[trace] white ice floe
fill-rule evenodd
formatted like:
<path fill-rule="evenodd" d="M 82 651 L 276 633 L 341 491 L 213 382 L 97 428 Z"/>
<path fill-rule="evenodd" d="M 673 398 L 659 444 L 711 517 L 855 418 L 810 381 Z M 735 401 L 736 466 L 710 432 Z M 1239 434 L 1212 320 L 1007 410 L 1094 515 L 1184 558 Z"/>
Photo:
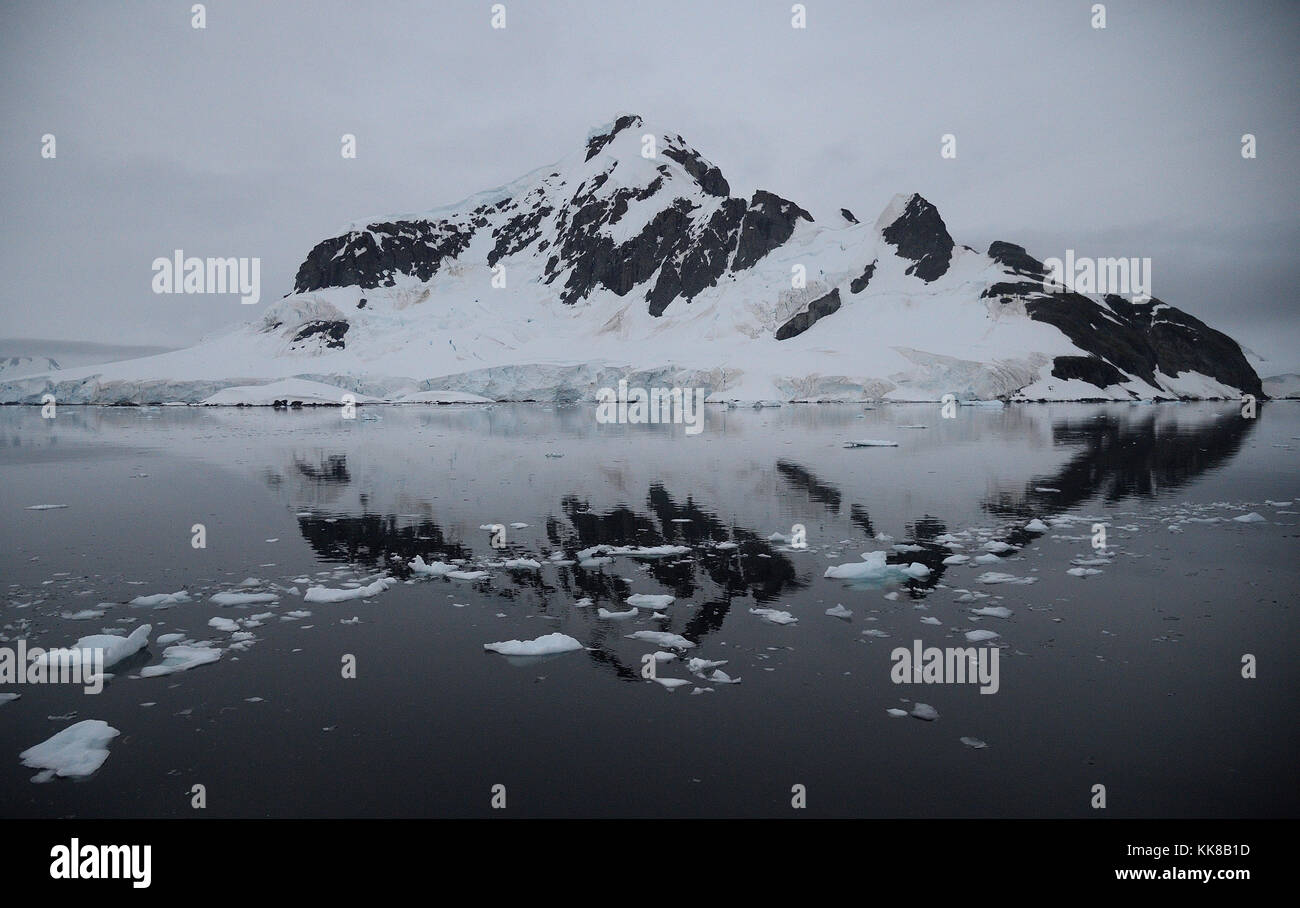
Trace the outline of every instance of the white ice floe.
<path fill-rule="evenodd" d="M 930 575 L 930 569 L 917 561 L 907 565 L 887 563 L 887 553 L 883 551 L 862 552 L 862 562 L 853 562 L 827 567 L 824 577 L 847 580 L 888 582 L 908 578 L 921 579 Z"/>
<path fill-rule="evenodd" d="M 864 629 L 861 633 L 864 636 L 882 638 L 886 638 L 890 636 L 889 634 L 881 630 L 874 628 Z"/>
<path fill-rule="evenodd" d="M 103 655 L 103 668 L 107 669 L 129 657 L 147 646 L 152 627 L 148 624 L 142 624 L 128 635 L 102 634 L 84 636 L 71 645 L 70 650 L 101 650 Z M 37 660 L 47 665 L 51 664 L 52 654 L 47 651 Z"/>
<path fill-rule="evenodd" d="M 842 604 L 838 604 L 824 612 L 828 616 L 847 619 L 851 617 L 853 613 L 852 610 L 846 609 Z"/>
<path fill-rule="evenodd" d="M 1011 574 L 998 572 L 987 572 L 977 577 L 977 582 L 988 584 L 1030 584 L 1036 582 L 1038 578 L 1034 577 L 1019 577 Z"/>
<path fill-rule="evenodd" d="M 694 674 L 701 674 L 720 667 L 728 663 L 729 660 L 707 660 L 702 658 L 694 657 L 687 661 L 686 666 L 688 671 Z"/>
<path fill-rule="evenodd" d="M 1017 551 L 1018 547 L 999 540 L 993 540 L 986 543 L 984 547 L 986 551 L 996 554 L 1004 554 L 1010 552 Z"/>
<path fill-rule="evenodd" d="M 439 561 L 426 564 L 421 556 L 416 555 L 410 563 L 411 570 L 416 573 L 434 576 L 442 576 L 457 570 L 457 566 Z M 307 582 L 304 580 L 296 582 Z"/>
<path fill-rule="evenodd" d="M 611 611 L 602 607 L 598 609 L 597 613 L 599 618 L 620 620 L 635 617 L 638 613 L 638 609 L 634 606 L 626 611 Z"/>
<path fill-rule="evenodd" d="M 677 688 L 691 683 L 689 680 L 685 679 L 655 677 L 653 680 L 671 691 Z"/>
<path fill-rule="evenodd" d="M 573 637 L 557 632 L 529 640 L 511 640 L 484 644 L 484 650 L 510 656 L 541 656 L 568 652 L 583 649 L 583 645 Z"/>
<path fill-rule="evenodd" d="M 146 667 L 140 670 L 140 677 L 155 677 L 187 670 L 219 660 L 221 656 L 221 651 L 210 647 L 185 645 L 170 645 L 164 650 L 162 663 Z"/>
<path fill-rule="evenodd" d="M 1256 512 L 1250 512 L 1250 513 L 1232 518 L 1233 522 L 1247 523 L 1266 522 L 1266 518 Z"/>
<path fill-rule="evenodd" d="M 938 711 L 933 707 L 924 703 L 916 702 L 913 706 L 910 716 L 927 721 L 935 721 L 939 716 Z"/>
<path fill-rule="evenodd" d="M 968 642 L 976 643 L 997 638 L 1001 635 L 996 632 L 982 629 L 965 632 L 965 637 Z"/>
<path fill-rule="evenodd" d="M 159 644 L 166 645 L 182 640 L 185 635 L 181 633 L 169 633 L 158 636 L 156 639 Z"/>
<path fill-rule="evenodd" d="M 278 595 L 271 593 L 249 593 L 221 592 L 212 596 L 210 601 L 223 606 L 230 606 L 265 603 L 278 601 Z"/>
<path fill-rule="evenodd" d="M 927 616 L 920 619 L 921 623 L 929 625 L 942 625 L 942 622 L 939 618 Z"/>
<path fill-rule="evenodd" d="M 25 750 L 19 755 L 24 765 L 42 770 L 32 781 L 47 782 L 54 777 L 86 777 L 98 770 L 109 756 L 108 743 L 121 732 L 101 720 L 88 719 L 76 723 L 58 732 L 43 742 Z"/>
<path fill-rule="evenodd" d="M 874 439 L 864 439 L 860 440 L 848 441 L 843 447 L 850 448 L 877 447 L 897 447 L 898 443 L 894 441 Z"/>
<path fill-rule="evenodd" d="M 142 607 L 165 608 L 173 605 L 191 601 L 189 593 L 184 590 L 169 594 L 165 593 L 136 597 L 128 603 L 133 606 Z"/>
<path fill-rule="evenodd" d="M 102 617 L 106 612 L 101 609 L 85 609 L 75 612 L 62 612 L 61 617 L 68 620 L 88 620 Z"/>
<path fill-rule="evenodd" d="M 790 612 L 767 608 L 750 608 L 748 612 L 760 616 L 763 620 L 780 625 L 786 625 L 797 623 L 798 619 L 792 616 Z"/>
<path fill-rule="evenodd" d="M 1048 532 L 1049 528 L 1042 520 L 1035 518 L 1025 525 L 1024 529 L 1029 532 L 1040 533 L 1044 533 Z"/>
<path fill-rule="evenodd" d="M 588 597 L 583 597 L 573 602 L 573 607 L 578 608 L 584 608 L 589 607 L 593 604 L 593 600 Z"/>
<path fill-rule="evenodd" d="M 943 559 L 942 564 L 950 566 L 962 564 L 970 561 L 970 556 L 962 554 L 954 554 Z"/>
<path fill-rule="evenodd" d="M 679 635 L 667 632 L 642 630 L 626 635 L 629 639 L 642 640 L 653 643 L 659 646 L 674 649 L 684 649 L 693 648 L 696 644 Z"/>
<path fill-rule="evenodd" d="M 659 663 L 671 661 L 677 658 L 677 654 L 664 651 L 660 651 L 652 654 L 655 661 Z"/>
<path fill-rule="evenodd" d="M 640 594 L 633 594 L 626 599 L 626 603 L 636 608 L 644 608 L 658 610 L 669 606 L 675 601 L 675 597 L 668 595 Z"/>
<path fill-rule="evenodd" d="M 65 509 L 70 506 L 66 504 L 38 504 L 36 505 L 28 506 L 24 509 L 34 511 L 41 511 L 59 509 Z"/>
<path fill-rule="evenodd" d="M 333 589 L 325 587 L 310 587 L 304 596 L 304 602 L 317 602 L 330 603 L 362 598 L 370 598 L 383 592 L 390 586 L 396 583 L 395 579 L 382 577 L 370 584 L 351 589 Z"/>
<path fill-rule="evenodd" d="M 908 715 L 907 711 L 899 708 L 887 708 L 886 711 L 888 715 L 895 718 L 904 717 Z"/>
<path fill-rule="evenodd" d="M 738 677 L 733 679 L 727 673 L 720 669 L 717 669 L 706 679 L 714 683 L 729 684 L 737 684 L 742 682 L 742 679 Z"/>
<path fill-rule="evenodd" d="M 1067 569 L 1066 574 L 1081 578 L 1102 573 L 1099 569 L 1084 567 L 1074 567 Z"/>
<path fill-rule="evenodd" d="M 504 562 L 504 568 L 515 570 L 539 570 L 542 566 L 540 562 L 530 558 L 509 559 Z"/>
<path fill-rule="evenodd" d="M 240 627 L 239 623 L 233 620 L 222 617 L 212 617 L 207 625 L 219 631 L 232 632 L 238 631 Z"/>
<path fill-rule="evenodd" d="M 1007 619 L 1013 614 L 1011 609 L 1001 606 L 992 606 L 988 607 L 976 608 L 971 609 L 972 614 L 1003 619 Z"/>
<path fill-rule="evenodd" d="M 963 744 L 974 749 L 983 749 L 987 747 L 987 743 L 975 737 L 963 736 L 959 739 Z"/>

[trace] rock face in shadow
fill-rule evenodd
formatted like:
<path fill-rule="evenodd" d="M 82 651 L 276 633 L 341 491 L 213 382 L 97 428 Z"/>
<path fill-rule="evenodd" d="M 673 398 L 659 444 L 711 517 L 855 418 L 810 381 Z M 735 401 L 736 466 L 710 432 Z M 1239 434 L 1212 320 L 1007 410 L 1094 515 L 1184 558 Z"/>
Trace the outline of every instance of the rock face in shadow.
<path fill-rule="evenodd" d="M 836 312 L 840 307 L 841 303 L 838 288 L 811 302 L 806 310 L 795 315 L 781 326 L 775 334 L 776 340 L 784 340 L 801 334 L 822 318 Z"/>
<path fill-rule="evenodd" d="M 896 247 L 898 255 L 914 262 L 906 271 L 926 282 L 933 282 L 947 272 L 953 252 L 954 242 L 935 206 L 917 194 L 913 194 L 901 215 L 882 231 L 884 240 Z"/>

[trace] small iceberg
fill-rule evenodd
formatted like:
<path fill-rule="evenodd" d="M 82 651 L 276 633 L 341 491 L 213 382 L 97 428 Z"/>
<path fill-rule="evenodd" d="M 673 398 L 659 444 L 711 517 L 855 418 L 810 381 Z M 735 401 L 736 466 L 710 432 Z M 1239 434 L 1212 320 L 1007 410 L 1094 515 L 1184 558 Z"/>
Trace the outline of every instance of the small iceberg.
<path fill-rule="evenodd" d="M 76 723 L 60 731 L 45 741 L 21 752 L 19 756 L 25 766 L 42 770 L 32 781 L 47 782 L 56 776 L 80 778 L 89 776 L 99 769 L 109 756 L 108 743 L 121 732 L 101 720 L 87 720 Z"/>
<path fill-rule="evenodd" d="M 484 650 L 508 656 L 543 656 L 563 653 L 583 649 L 583 645 L 573 637 L 557 632 L 529 640 L 511 640 L 484 644 Z"/>

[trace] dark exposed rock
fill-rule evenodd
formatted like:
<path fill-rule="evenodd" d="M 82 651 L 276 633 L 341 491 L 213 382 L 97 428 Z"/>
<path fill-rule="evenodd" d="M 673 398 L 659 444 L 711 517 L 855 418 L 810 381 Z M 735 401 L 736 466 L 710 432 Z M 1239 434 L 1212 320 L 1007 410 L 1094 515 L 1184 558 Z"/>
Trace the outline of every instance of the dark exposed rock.
<path fill-rule="evenodd" d="M 314 336 L 319 336 L 326 347 L 340 349 L 345 347 L 344 337 L 351 325 L 345 320 L 317 320 L 307 322 L 300 326 L 295 334 L 292 342 L 296 343 L 304 341 Z"/>
<path fill-rule="evenodd" d="M 855 294 L 859 293 L 866 288 L 874 273 L 878 261 L 874 261 L 866 266 L 862 275 L 852 280 L 850 284 L 850 291 Z"/>
<path fill-rule="evenodd" d="M 906 272 L 930 283 L 946 273 L 950 263 L 954 242 L 936 208 L 918 194 L 913 194 L 902 214 L 882 231 L 884 239 L 896 247 L 899 255 L 914 262 Z"/>
<path fill-rule="evenodd" d="M 989 257 L 1008 268 L 1016 275 L 1042 278 L 1046 275 L 1043 263 L 1027 254 L 1023 246 L 999 241 L 994 241 L 990 246 L 988 252 Z"/>
<path fill-rule="evenodd" d="M 813 222 L 812 216 L 798 205 L 769 192 L 758 190 L 753 195 L 741 224 L 738 250 L 732 265 L 734 270 L 743 270 L 751 267 L 767 254 L 787 241 L 793 232 L 798 218 Z"/>
<path fill-rule="evenodd" d="M 805 311 L 798 313 L 779 328 L 775 334 L 776 340 L 784 340 L 801 334 L 822 318 L 835 312 L 840 308 L 841 303 L 838 288 L 811 302 Z"/>
<path fill-rule="evenodd" d="M 663 150 L 663 155 L 682 165 L 689 175 L 697 181 L 707 194 L 724 198 L 729 195 L 729 184 L 723 176 L 720 169 L 704 160 L 698 153 L 690 150 L 681 150 L 669 147 Z"/>
<path fill-rule="evenodd" d="M 426 281 L 435 276 L 443 259 L 457 256 L 468 246 L 473 234 L 473 229 L 445 222 L 417 220 L 394 223 L 376 223 L 368 225 L 365 231 L 355 231 L 323 241 L 314 248 L 300 267 L 295 280 L 294 292 L 299 293 L 339 286 L 357 286 L 367 289 L 393 285 L 395 274 L 409 274 Z M 383 237 L 382 244 L 375 239 L 376 234 Z"/>
<path fill-rule="evenodd" d="M 855 224 L 859 223 L 858 219 L 854 216 L 850 210 L 846 208 L 841 208 L 840 211 L 841 215 L 849 222 Z"/>
<path fill-rule="evenodd" d="M 1078 379 L 1100 388 L 1104 388 L 1111 385 L 1123 383 L 1127 377 L 1112 365 L 1096 356 L 1059 356 L 1054 359 L 1051 374 L 1055 377 L 1064 380 Z"/>
<path fill-rule="evenodd" d="M 585 160 L 589 161 L 614 139 L 616 135 L 624 129 L 631 127 L 639 127 L 643 124 L 640 116 L 626 115 L 617 119 L 609 133 L 593 136 L 587 143 L 587 154 Z"/>

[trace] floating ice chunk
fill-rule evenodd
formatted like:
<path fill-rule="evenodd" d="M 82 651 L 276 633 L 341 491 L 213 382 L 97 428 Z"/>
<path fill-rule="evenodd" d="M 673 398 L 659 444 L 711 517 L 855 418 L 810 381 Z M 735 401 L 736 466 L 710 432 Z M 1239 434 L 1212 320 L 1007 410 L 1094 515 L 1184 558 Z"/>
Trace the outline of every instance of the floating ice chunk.
<path fill-rule="evenodd" d="M 19 756 L 25 766 L 43 770 L 32 781 L 45 782 L 55 777 L 86 777 L 98 770 L 109 756 L 108 743 L 121 733 L 103 721 L 87 719 L 76 723 L 60 731 L 41 743 L 25 750 Z"/>
<path fill-rule="evenodd" d="M 915 424 L 908 425 L 900 425 L 896 428 L 903 429 L 925 429 L 929 428 L 925 425 Z"/>
<path fill-rule="evenodd" d="M 738 548 L 738 544 L 730 541 L 725 541 L 716 544 L 715 548 L 722 550 L 730 550 Z"/>
<path fill-rule="evenodd" d="M 470 571 L 454 570 L 445 575 L 450 579 L 469 582 L 476 581 L 490 576 L 490 572 L 481 570 L 475 571 Z"/>
<path fill-rule="evenodd" d="M 395 579 L 382 577 L 370 584 L 351 589 L 333 589 L 325 587 L 310 587 L 304 596 L 304 602 L 320 602 L 327 603 L 345 601 L 355 599 L 372 597 L 383 592 L 390 586 L 396 583 Z"/>
<path fill-rule="evenodd" d="M 1035 487 L 1034 491 L 1042 493 L 1059 493 L 1061 490 L 1057 488 L 1047 487 Z"/>
<path fill-rule="evenodd" d="M 578 566 L 585 569 L 590 569 L 613 563 L 614 559 L 606 556 L 600 556 L 598 557 L 584 558 L 579 560 Z"/>
<path fill-rule="evenodd" d="M 988 607 L 976 608 L 971 609 L 972 613 L 978 615 L 1003 619 L 1009 618 L 1013 613 L 1011 609 L 1003 606 L 992 606 Z"/>
<path fill-rule="evenodd" d="M 851 617 L 853 613 L 852 610 L 846 609 L 842 604 L 838 604 L 824 612 L 828 616 L 846 619 Z"/>
<path fill-rule="evenodd" d="M 970 561 L 970 556 L 962 554 L 954 554 L 943 559 L 942 564 L 945 565 L 958 565 Z"/>
<path fill-rule="evenodd" d="M 184 639 L 184 634 L 180 633 L 169 633 L 158 636 L 156 639 L 159 644 L 167 645 Z"/>
<path fill-rule="evenodd" d="M 1001 561 L 1001 557 L 995 554 L 987 553 L 975 557 L 973 560 L 975 564 L 984 564 L 997 563 Z"/>
<path fill-rule="evenodd" d="M 718 668 L 728 663 L 729 660 L 708 660 L 701 658 L 695 657 L 687 661 L 686 666 L 688 671 L 694 674 L 701 674 L 710 670 Z"/>
<path fill-rule="evenodd" d="M 1079 557 L 1072 560 L 1072 565 L 1085 566 L 1103 566 L 1110 565 L 1112 561 L 1111 557 L 1104 557 L 1086 558 Z"/>
<path fill-rule="evenodd" d="M 184 645 L 171 645 L 164 650 L 162 664 L 147 666 L 140 671 L 140 677 L 155 677 L 187 670 L 219 660 L 222 651 L 208 647 Z"/>
<path fill-rule="evenodd" d="M 128 603 L 133 606 L 142 607 L 165 608 L 177 604 L 191 601 L 188 591 L 182 590 L 177 592 L 168 594 L 165 593 L 136 597 Z"/>
<path fill-rule="evenodd" d="M 1272 507 L 1279 508 L 1289 507 L 1293 504 L 1293 500 L 1281 501 L 1266 500 L 1265 499 L 1265 504 Z"/>
<path fill-rule="evenodd" d="M 914 562 L 907 566 L 887 563 L 887 554 L 884 550 L 862 553 L 863 561 L 830 566 L 826 570 L 823 576 L 838 579 L 865 581 L 892 581 L 907 577 L 922 578 L 929 575 L 929 568 L 922 564 Z"/>
<path fill-rule="evenodd" d="M 786 625 L 797 623 L 798 619 L 792 616 L 790 612 L 767 608 L 750 608 L 749 612 L 760 616 L 763 620 L 780 625 Z"/>
<path fill-rule="evenodd" d="M 435 576 L 443 576 L 457 569 L 455 565 L 449 564 L 439 561 L 435 561 L 430 564 L 426 564 L 421 556 L 417 555 L 411 560 L 410 565 L 411 570 L 416 573 Z M 296 582 L 307 582 L 304 578 Z"/>
<path fill-rule="evenodd" d="M 1084 567 L 1071 567 L 1065 572 L 1070 575 L 1082 578 L 1088 576 L 1102 573 L 1099 569 Z"/>
<path fill-rule="evenodd" d="M 27 506 L 25 510 L 40 511 L 58 509 L 65 509 L 70 506 L 66 504 L 36 504 L 38 505 Z"/>
<path fill-rule="evenodd" d="M 85 636 L 77 640 L 69 649 L 74 650 L 103 650 L 103 668 L 106 669 L 122 661 L 147 646 L 152 625 L 143 624 L 126 636 L 103 634 Z M 51 654 L 47 651 L 41 658 L 48 666 Z"/>
<path fill-rule="evenodd" d="M 966 641 L 974 643 L 994 639 L 1000 637 L 999 633 L 989 630 L 979 629 L 966 632 L 965 635 Z"/>
<path fill-rule="evenodd" d="M 987 747 L 986 742 L 977 738 L 966 736 L 960 738 L 961 743 L 969 747 L 976 749 L 983 749 Z"/>
<path fill-rule="evenodd" d="M 939 618 L 926 616 L 920 619 L 921 623 L 929 625 L 942 625 L 942 622 Z"/>
<path fill-rule="evenodd" d="M 238 584 L 239 587 L 244 588 L 252 588 L 262 585 L 262 581 L 258 578 L 249 576 Z"/>
<path fill-rule="evenodd" d="M 209 626 L 217 630 L 228 632 L 233 632 L 238 631 L 240 627 L 239 623 L 233 620 L 221 617 L 214 617 L 207 622 Z"/>
<path fill-rule="evenodd" d="M 741 683 L 742 679 L 738 677 L 733 679 L 727 673 L 720 669 L 717 669 L 706 679 L 712 682 L 726 684 L 734 684 Z"/>
<path fill-rule="evenodd" d="M 636 608 L 661 609 L 670 605 L 675 601 L 675 597 L 668 595 L 640 594 L 633 594 L 626 599 L 626 603 Z"/>
<path fill-rule="evenodd" d="M 909 544 L 896 544 L 892 546 L 894 551 L 901 553 L 919 552 L 925 550 L 924 546 Z"/>
<path fill-rule="evenodd" d="M 677 649 L 684 649 L 693 648 L 696 644 L 679 635 L 667 632 L 643 630 L 625 636 L 630 639 L 644 640 L 662 647 Z"/>
<path fill-rule="evenodd" d="M 894 441 L 874 439 L 864 439 L 845 442 L 844 448 L 884 447 L 897 447 L 898 443 Z"/>
<path fill-rule="evenodd" d="M 938 711 L 933 707 L 924 703 L 916 702 L 913 706 L 910 716 L 927 721 L 935 721 L 939 716 Z"/>
<path fill-rule="evenodd" d="M 68 620 L 87 620 L 101 617 L 105 614 L 105 610 L 99 609 L 85 609 L 75 612 L 65 612 L 61 613 L 61 617 Z"/>
<path fill-rule="evenodd" d="M 246 593 L 222 592 L 212 596 L 211 601 L 223 606 L 255 604 L 278 601 L 278 595 L 271 593 Z"/>
<path fill-rule="evenodd" d="M 658 662 L 666 662 L 671 661 L 677 658 L 677 654 L 663 651 L 659 651 L 652 654 L 655 661 Z"/>
<path fill-rule="evenodd" d="M 1029 532 L 1038 533 L 1043 533 L 1048 532 L 1049 528 L 1042 520 L 1035 518 L 1025 525 L 1024 529 Z"/>
<path fill-rule="evenodd" d="M 573 602 L 573 607 L 582 608 L 590 607 L 593 603 L 592 599 L 588 597 L 583 597 Z"/>
<path fill-rule="evenodd" d="M 1265 518 L 1256 512 L 1250 512 L 1250 513 L 1232 518 L 1233 522 L 1249 523 L 1262 522 L 1266 522 L 1266 518 Z"/>
<path fill-rule="evenodd" d="M 886 711 L 889 716 L 897 718 L 901 717 L 905 717 L 908 715 L 907 711 L 899 708 L 887 708 Z"/>
<path fill-rule="evenodd" d="M 10 702 L 19 698 L 21 695 L 17 693 L 0 693 L 0 705 Z"/>
<path fill-rule="evenodd" d="M 293 610 L 286 613 L 285 617 L 293 619 L 301 619 L 309 617 L 312 615 L 312 611 L 302 610 Z"/>
<path fill-rule="evenodd" d="M 615 547 L 609 550 L 611 554 L 620 555 L 627 555 L 638 558 L 657 558 L 690 553 L 690 548 L 686 546 L 661 545 L 652 547 L 636 546 L 627 546 Z"/>
<path fill-rule="evenodd" d="M 528 528 L 529 524 L 522 522 L 515 522 L 508 525 L 514 529 L 519 529 Z"/>
<path fill-rule="evenodd" d="M 614 619 L 619 620 L 631 618 L 638 614 L 638 609 L 634 606 L 626 611 L 611 611 L 602 607 L 598 609 L 597 613 L 599 618 L 606 619 Z"/>
<path fill-rule="evenodd" d="M 993 540 L 986 543 L 984 547 L 986 551 L 996 554 L 1001 554 L 1018 550 L 1018 547 L 999 540 Z"/>
<path fill-rule="evenodd" d="M 888 633 L 874 628 L 869 628 L 861 632 L 863 636 L 886 638 L 890 636 Z"/>
<path fill-rule="evenodd" d="M 573 637 L 557 632 L 529 640 L 511 640 L 484 644 L 485 650 L 508 656 L 541 656 L 568 652 L 583 649 L 583 645 Z"/>
<path fill-rule="evenodd" d="M 511 559 L 504 562 L 504 567 L 508 569 L 519 570 L 539 570 L 541 566 L 540 562 L 529 558 L 522 558 L 518 559 Z"/>
<path fill-rule="evenodd" d="M 653 680 L 671 691 L 681 686 L 692 683 L 689 680 L 685 679 L 655 677 Z"/>
<path fill-rule="evenodd" d="M 1019 577 L 1011 574 L 998 572 L 986 572 L 977 578 L 978 582 L 986 584 L 1030 584 L 1036 582 L 1038 578 L 1034 577 Z"/>

